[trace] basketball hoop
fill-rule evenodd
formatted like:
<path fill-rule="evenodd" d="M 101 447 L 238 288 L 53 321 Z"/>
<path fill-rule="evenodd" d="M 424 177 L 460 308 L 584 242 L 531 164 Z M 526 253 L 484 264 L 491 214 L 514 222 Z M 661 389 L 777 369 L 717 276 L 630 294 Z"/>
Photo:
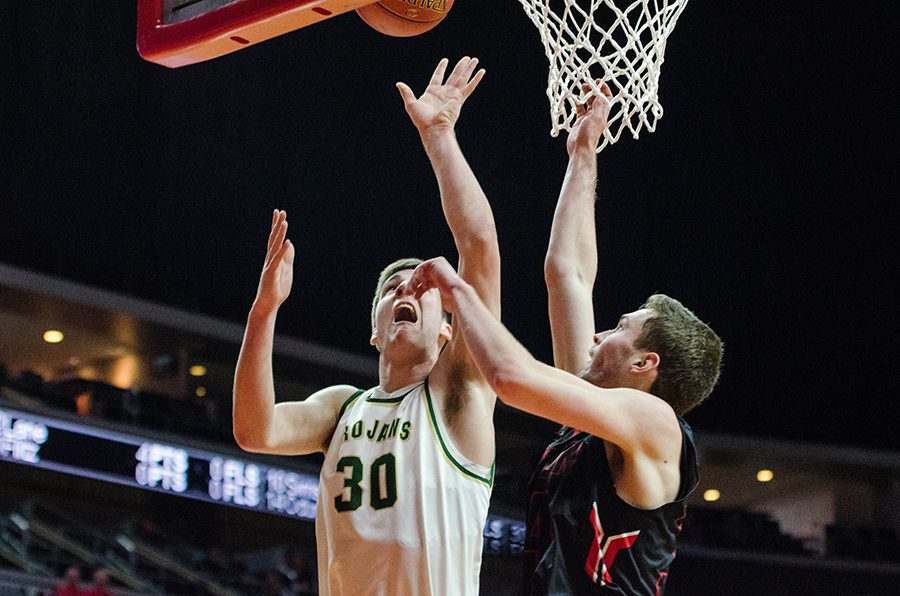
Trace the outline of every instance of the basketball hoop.
<path fill-rule="evenodd" d="M 557 137 L 561 129 L 570 130 L 577 117 L 575 106 L 584 102 L 582 83 L 591 85 L 591 93 L 601 96 L 596 78 L 608 84 L 613 93 L 608 125 L 598 151 L 617 141 L 626 128 L 635 139 L 643 128 L 653 132 L 664 111 L 658 100 L 658 82 L 667 40 L 688 0 L 519 0 L 526 13 L 539 30 L 550 65 L 547 94 L 550 101 L 552 125 L 551 135 Z"/>

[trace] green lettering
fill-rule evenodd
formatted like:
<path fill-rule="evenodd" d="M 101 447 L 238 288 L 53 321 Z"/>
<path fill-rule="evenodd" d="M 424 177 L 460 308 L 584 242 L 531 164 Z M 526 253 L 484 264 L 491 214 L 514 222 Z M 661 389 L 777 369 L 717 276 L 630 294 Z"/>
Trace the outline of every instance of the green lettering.
<path fill-rule="evenodd" d="M 380 421 L 376 420 L 371 430 L 367 433 L 366 433 L 369 440 L 373 440 L 375 436 L 376 431 L 379 425 L 379 422 Z"/>
<path fill-rule="evenodd" d="M 371 467 L 371 480 L 370 503 L 373 509 L 378 510 L 393 506 L 397 499 L 396 471 L 395 456 L 391 453 L 386 453 L 374 461 Z"/>
<path fill-rule="evenodd" d="M 362 488 L 360 485 L 363 475 L 363 464 L 359 458 L 352 456 L 345 456 L 339 460 L 336 467 L 336 471 L 344 475 L 344 488 L 340 494 L 334 497 L 335 509 L 340 512 L 353 511 L 359 508 L 362 502 Z M 348 469 L 350 470 L 349 476 Z"/>
<path fill-rule="evenodd" d="M 363 424 L 362 419 L 353 424 L 351 433 L 353 438 L 359 438 L 363 433 Z"/>
<path fill-rule="evenodd" d="M 409 437 L 411 424 L 408 420 L 402 424 L 400 434 L 400 439 L 405 440 Z"/>

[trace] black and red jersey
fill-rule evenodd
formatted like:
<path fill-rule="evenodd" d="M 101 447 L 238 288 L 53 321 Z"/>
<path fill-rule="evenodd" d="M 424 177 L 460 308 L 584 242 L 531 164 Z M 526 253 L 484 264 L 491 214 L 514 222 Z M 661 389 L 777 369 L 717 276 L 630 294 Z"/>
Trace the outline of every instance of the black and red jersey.
<path fill-rule="evenodd" d="M 669 568 L 675 556 L 676 539 L 681 529 L 685 514 L 685 501 L 698 482 L 696 453 L 691 428 L 679 417 L 682 434 L 682 448 L 680 466 L 681 484 L 676 500 L 653 510 L 638 509 L 623 501 L 616 492 L 602 439 L 570 428 L 548 446 L 530 482 L 525 545 L 524 594 L 557 595 L 587 594 L 659 596 L 663 594 Z"/>

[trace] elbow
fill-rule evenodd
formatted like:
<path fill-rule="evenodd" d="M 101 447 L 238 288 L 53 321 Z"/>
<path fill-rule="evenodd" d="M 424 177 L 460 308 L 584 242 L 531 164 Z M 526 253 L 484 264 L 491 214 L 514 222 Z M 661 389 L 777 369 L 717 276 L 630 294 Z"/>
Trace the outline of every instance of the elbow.
<path fill-rule="evenodd" d="M 498 236 L 492 218 L 482 218 L 479 225 L 474 229 L 467 231 L 463 238 L 459 239 L 457 242 L 460 254 L 476 255 L 490 255 L 493 253 L 498 253 Z"/>
<path fill-rule="evenodd" d="M 581 277 L 581 273 L 578 262 L 570 255 L 563 255 L 556 251 L 549 251 L 545 258 L 544 267 L 544 275 L 545 281 L 548 286 L 557 286 L 562 285 L 573 279 L 577 279 Z"/>
<path fill-rule="evenodd" d="M 494 368 L 490 373 L 488 381 L 500 400 L 507 405 L 515 407 L 522 392 L 524 372 L 524 367 L 513 361 L 505 361 Z"/>
<path fill-rule="evenodd" d="M 253 437 L 244 429 L 240 428 L 236 422 L 232 426 L 233 436 L 238 447 L 245 451 L 253 451 L 253 444 L 254 446 Z"/>
<path fill-rule="evenodd" d="M 592 288 L 596 273 L 596 268 L 580 262 L 572 258 L 566 258 L 561 255 L 553 254 L 547 254 L 544 265 L 544 277 L 547 288 L 552 289 L 579 289 L 583 287 Z"/>
<path fill-rule="evenodd" d="M 242 450 L 253 453 L 267 453 L 266 443 L 260 433 L 241 425 L 235 420 L 232 430 L 235 441 Z"/>
<path fill-rule="evenodd" d="M 544 266 L 544 276 L 545 282 L 548 287 L 558 286 L 564 277 L 566 271 L 571 265 L 566 263 L 566 260 L 558 257 L 557 255 L 548 253 L 545 259 Z"/>

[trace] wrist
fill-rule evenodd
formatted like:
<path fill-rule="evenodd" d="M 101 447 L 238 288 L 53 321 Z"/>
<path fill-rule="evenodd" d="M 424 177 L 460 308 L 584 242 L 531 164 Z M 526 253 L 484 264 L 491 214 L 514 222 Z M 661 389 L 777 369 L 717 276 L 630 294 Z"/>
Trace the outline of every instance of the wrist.
<path fill-rule="evenodd" d="M 277 315 L 278 305 L 262 300 L 258 296 L 251 306 L 248 316 L 248 321 L 260 324 L 265 324 L 274 321 Z"/>
<path fill-rule="evenodd" d="M 578 140 L 567 145 L 568 154 L 570 158 L 579 157 L 589 157 L 592 159 L 596 159 L 596 151 L 599 144 L 599 139 L 595 140 Z"/>
<path fill-rule="evenodd" d="M 450 291 L 452 298 L 452 302 L 454 310 L 458 311 L 462 305 L 469 304 L 474 301 L 479 300 L 478 295 L 474 287 L 461 277 L 456 276 L 451 284 Z"/>
<path fill-rule="evenodd" d="M 439 150 L 444 144 L 455 141 L 455 130 L 453 126 L 448 124 L 433 124 L 419 131 L 421 140 L 427 152 Z"/>

